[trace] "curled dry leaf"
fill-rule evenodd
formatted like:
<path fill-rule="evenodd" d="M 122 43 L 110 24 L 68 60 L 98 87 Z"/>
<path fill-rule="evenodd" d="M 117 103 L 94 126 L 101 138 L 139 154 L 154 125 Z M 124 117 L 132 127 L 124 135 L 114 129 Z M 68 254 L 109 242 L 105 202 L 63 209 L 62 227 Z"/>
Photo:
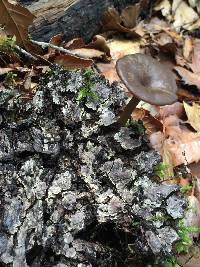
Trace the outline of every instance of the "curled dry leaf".
<path fill-rule="evenodd" d="M 121 20 L 124 26 L 128 28 L 134 28 L 136 26 L 138 17 L 139 17 L 140 12 L 141 8 L 140 9 L 140 5 L 139 3 L 137 4 L 128 6 L 122 10 L 121 16 Z"/>
<path fill-rule="evenodd" d="M 116 9 L 112 7 L 113 8 L 109 8 L 104 14 L 102 18 L 102 31 L 115 31 L 125 33 L 129 33 L 131 36 L 136 37 L 140 37 L 140 35 L 134 31 L 134 28 L 132 29 L 126 27 L 121 24 L 122 22 L 122 20 L 119 13 Z"/>
<path fill-rule="evenodd" d="M 182 67 L 179 67 L 177 66 L 173 68 L 178 72 L 178 73 L 181 77 L 185 84 L 191 85 L 195 85 L 200 91 L 200 76 L 198 74 L 194 73 L 193 73 Z"/>
<path fill-rule="evenodd" d="M 191 106 L 185 102 L 183 102 L 184 108 L 188 118 L 188 123 L 198 132 L 200 132 L 200 104 L 196 103 L 192 103 L 192 106 Z"/>
<path fill-rule="evenodd" d="M 29 10 L 24 7 L 20 6 L 16 1 L 12 1 L 12 3 L 7 0 L 1 0 L 0 3 L 0 24 L 1 24 L 5 25 L 7 33 L 8 32 L 11 36 L 15 35 L 17 44 L 26 46 L 26 41 L 28 38 L 28 28 L 30 24 L 32 24 L 33 20 L 35 17 Z"/>
<path fill-rule="evenodd" d="M 106 40 L 103 36 L 99 35 L 95 35 L 97 36 L 94 36 L 92 42 L 91 42 L 83 47 L 87 48 L 91 48 L 99 50 L 104 52 L 107 57 L 110 57 L 110 49 L 108 45 L 107 44 Z"/>
<path fill-rule="evenodd" d="M 82 69 L 90 67 L 93 63 L 93 60 L 89 59 L 83 59 L 75 56 L 67 55 L 58 55 L 60 56 L 56 56 L 54 60 L 54 63 L 64 66 L 67 69 Z"/>
<path fill-rule="evenodd" d="M 62 41 L 63 34 L 61 33 L 60 33 L 56 35 L 51 38 L 49 42 L 50 43 L 54 45 L 59 46 L 61 45 Z M 48 49 L 48 53 L 54 53 L 55 51 L 56 50 L 50 47 Z"/>

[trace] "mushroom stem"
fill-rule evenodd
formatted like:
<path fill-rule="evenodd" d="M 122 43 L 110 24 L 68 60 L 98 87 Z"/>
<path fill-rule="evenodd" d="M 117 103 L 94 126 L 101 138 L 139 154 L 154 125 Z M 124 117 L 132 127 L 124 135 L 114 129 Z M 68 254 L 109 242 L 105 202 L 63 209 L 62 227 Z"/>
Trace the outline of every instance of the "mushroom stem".
<path fill-rule="evenodd" d="M 125 108 L 120 115 L 119 119 L 118 120 L 118 124 L 121 126 L 125 126 L 126 123 L 131 116 L 131 115 L 133 111 L 136 107 L 140 101 L 140 99 L 139 99 L 135 96 L 133 96 L 131 100 L 129 102 L 125 107 Z"/>

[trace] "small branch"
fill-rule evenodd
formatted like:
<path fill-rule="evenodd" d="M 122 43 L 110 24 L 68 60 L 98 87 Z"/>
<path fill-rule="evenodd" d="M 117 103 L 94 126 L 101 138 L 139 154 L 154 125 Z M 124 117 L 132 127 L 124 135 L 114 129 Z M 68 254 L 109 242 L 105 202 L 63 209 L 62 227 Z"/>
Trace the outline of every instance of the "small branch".
<path fill-rule="evenodd" d="M 39 60 L 28 52 L 17 45 L 15 47 L 17 51 L 21 53 L 26 57 L 29 59 L 34 60 L 32 61 L 37 61 Z"/>
<path fill-rule="evenodd" d="M 40 46 L 44 49 L 47 48 L 52 48 L 61 52 L 68 55 L 76 56 L 82 59 L 86 59 L 78 53 L 76 53 L 72 51 L 66 49 L 62 47 L 59 47 L 50 43 L 35 41 L 36 40 L 31 40 L 32 43 Z"/>

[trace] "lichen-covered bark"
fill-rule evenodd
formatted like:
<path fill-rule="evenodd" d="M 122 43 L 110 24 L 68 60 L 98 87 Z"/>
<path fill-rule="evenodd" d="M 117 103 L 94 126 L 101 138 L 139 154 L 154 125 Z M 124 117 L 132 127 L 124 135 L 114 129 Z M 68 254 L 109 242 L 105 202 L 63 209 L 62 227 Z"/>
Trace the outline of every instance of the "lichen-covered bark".
<path fill-rule="evenodd" d="M 166 259 L 172 251 L 172 246 L 178 238 L 176 231 L 176 220 L 182 217 L 183 213 L 184 202 L 179 195 L 177 186 L 173 185 L 159 184 L 153 181 L 153 168 L 159 161 L 159 156 L 149 148 L 144 136 L 140 135 L 130 127 L 117 128 L 112 126 L 116 119 L 118 114 L 126 99 L 121 89 L 114 85 L 110 86 L 102 77 L 95 74 L 87 75 L 80 71 L 74 72 L 67 72 L 56 67 L 42 79 L 33 100 L 25 102 L 19 92 L 13 89 L 8 89 L 0 92 L 1 124 L 0 163 L 0 207 L 1 211 L 0 230 L 0 265 L 5 266 L 24 267 L 28 266 L 35 267 L 54 266 L 59 267 L 128 266 L 128 258 L 139 266 L 146 266 L 149 259 L 153 260 L 154 256 Z M 91 94 L 80 100 L 80 93 L 84 86 L 90 86 Z"/>

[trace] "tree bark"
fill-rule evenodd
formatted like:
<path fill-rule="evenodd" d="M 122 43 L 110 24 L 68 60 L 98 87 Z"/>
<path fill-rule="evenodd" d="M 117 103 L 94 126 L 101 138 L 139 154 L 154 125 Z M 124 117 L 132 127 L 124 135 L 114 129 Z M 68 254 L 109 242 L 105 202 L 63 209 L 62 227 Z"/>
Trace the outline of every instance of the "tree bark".
<path fill-rule="evenodd" d="M 124 7 L 129 4 L 134 4 L 138 0 L 47 0 L 41 0 L 37 1 L 27 0 L 21 0 L 20 3 L 28 8 L 37 17 L 34 21 L 33 25 L 30 29 L 30 33 L 33 38 L 39 40 L 43 41 L 47 41 L 53 36 L 61 32 L 65 34 L 64 35 L 66 40 L 70 40 L 77 37 L 83 37 L 86 41 L 90 40 L 93 36 L 99 32 L 100 28 L 100 24 L 101 18 L 103 14 L 109 7 L 113 6 L 119 9 Z"/>

